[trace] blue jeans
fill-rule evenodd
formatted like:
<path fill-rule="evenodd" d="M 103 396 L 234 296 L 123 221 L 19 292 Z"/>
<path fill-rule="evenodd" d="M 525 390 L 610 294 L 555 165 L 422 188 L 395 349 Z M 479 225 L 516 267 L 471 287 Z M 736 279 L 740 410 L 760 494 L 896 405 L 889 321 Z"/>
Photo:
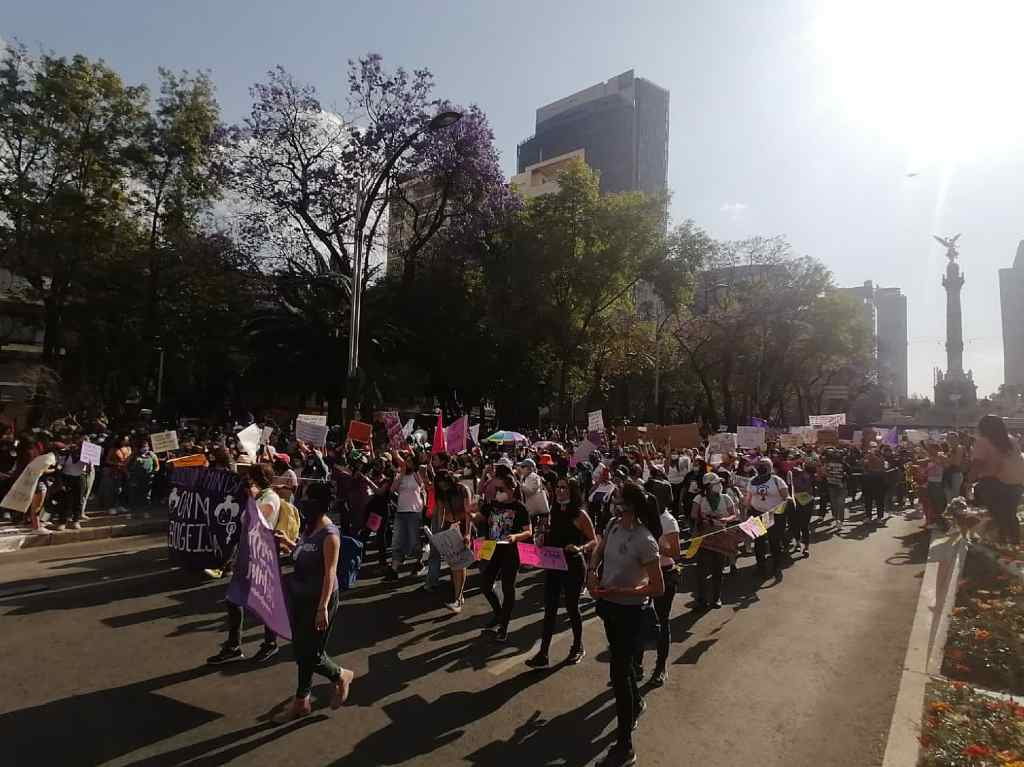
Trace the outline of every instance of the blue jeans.
<path fill-rule="evenodd" d="M 421 516 L 419 512 L 400 512 L 395 514 L 392 547 L 392 567 L 397 570 L 401 565 L 406 556 L 416 553 L 418 559 Z"/>
<path fill-rule="evenodd" d="M 949 479 L 945 486 L 945 496 L 947 505 L 954 498 L 960 495 L 960 491 L 963 481 L 963 472 L 954 472 L 949 475 Z"/>
<path fill-rule="evenodd" d="M 428 571 L 426 577 L 426 585 L 431 587 L 436 586 L 440 579 L 441 575 L 441 558 L 434 546 L 430 546 L 427 564 Z"/>

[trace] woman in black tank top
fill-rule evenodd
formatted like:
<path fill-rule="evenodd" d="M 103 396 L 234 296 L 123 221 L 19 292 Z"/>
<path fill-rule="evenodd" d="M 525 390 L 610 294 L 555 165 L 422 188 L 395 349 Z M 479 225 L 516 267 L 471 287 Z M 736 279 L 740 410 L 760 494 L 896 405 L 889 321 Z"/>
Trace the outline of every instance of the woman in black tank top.
<path fill-rule="evenodd" d="M 563 548 L 568 567 L 567 571 L 545 570 L 545 612 L 541 648 L 535 657 L 526 662 L 531 668 L 544 668 L 549 664 L 548 654 L 557 615 L 559 597 L 564 594 L 564 604 L 570 620 L 574 640 L 566 663 L 576 665 L 586 656 L 582 644 L 582 621 L 579 604 L 586 573 L 585 556 L 596 544 L 596 537 L 591 519 L 582 508 L 582 495 L 577 480 L 561 477 L 557 481 L 555 494 L 556 502 L 550 511 L 550 525 L 544 541 L 545 546 Z"/>

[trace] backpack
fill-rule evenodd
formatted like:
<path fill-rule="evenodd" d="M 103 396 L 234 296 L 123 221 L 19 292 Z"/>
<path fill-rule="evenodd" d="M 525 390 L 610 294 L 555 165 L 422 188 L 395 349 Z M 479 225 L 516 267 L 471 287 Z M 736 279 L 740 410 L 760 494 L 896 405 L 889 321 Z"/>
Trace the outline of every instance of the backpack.
<path fill-rule="evenodd" d="M 355 584 L 358 577 L 361 564 L 363 559 L 364 545 L 361 540 L 341 534 L 338 568 L 337 572 L 339 589 L 343 591 L 351 589 Z"/>
<path fill-rule="evenodd" d="M 278 518 L 275 530 L 281 531 L 289 540 L 297 540 L 301 526 L 301 517 L 296 507 L 288 501 L 281 499 Z"/>

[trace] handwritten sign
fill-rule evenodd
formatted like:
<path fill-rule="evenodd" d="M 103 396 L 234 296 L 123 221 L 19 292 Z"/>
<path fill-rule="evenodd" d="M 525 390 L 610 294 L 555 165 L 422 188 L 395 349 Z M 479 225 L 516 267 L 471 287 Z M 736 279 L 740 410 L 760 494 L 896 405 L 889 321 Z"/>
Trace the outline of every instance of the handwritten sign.
<path fill-rule="evenodd" d="M 251 461 L 255 462 L 259 449 L 262 432 L 260 428 L 257 424 L 252 424 L 236 434 L 239 444 L 248 455 Z"/>
<path fill-rule="evenodd" d="M 383 421 L 388 438 L 388 446 L 393 450 L 399 450 L 406 446 L 406 438 L 403 432 L 403 428 L 397 411 L 388 411 L 383 414 Z"/>
<path fill-rule="evenodd" d="M 176 431 L 163 431 L 165 432 L 154 433 L 150 435 L 150 441 L 152 452 L 159 453 L 170 452 L 179 449 L 179 443 L 178 436 Z"/>
<path fill-rule="evenodd" d="M 709 441 L 708 452 L 712 454 L 726 454 L 732 452 L 736 452 L 737 446 L 737 435 L 732 433 L 718 433 L 710 436 Z"/>
<path fill-rule="evenodd" d="M 81 447 L 80 461 L 94 466 L 100 466 L 102 458 L 102 446 L 84 440 Z"/>
<path fill-rule="evenodd" d="M 246 478 L 234 473 L 204 468 L 176 468 L 171 474 L 172 489 L 168 501 L 168 546 L 171 559 L 192 570 L 221 567 L 230 557 L 242 531 L 245 510 L 251 502 Z"/>
<path fill-rule="evenodd" d="M 473 543 L 473 549 L 477 559 L 484 561 L 491 559 L 496 549 L 497 541 L 491 540 L 476 539 Z"/>
<path fill-rule="evenodd" d="M 354 442 L 370 443 L 372 439 L 372 424 L 354 420 L 350 422 L 347 436 Z"/>
<path fill-rule="evenodd" d="M 475 561 L 476 557 L 474 552 L 466 547 L 461 531 L 456 527 L 451 527 L 443 531 L 432 534 L 428 533 L 431 547 L 436 550 L 441 558 L 448 563 L 452 569 L 465 569 Z"/>
<path fill-rule="evenodd" d="M 327 425 L 327 416 L 319 414 L 299 414 L 295 420 L 325 426 Z"/>
<path fill-rule="evenodd" d="M 566 571 L 568 568 L 563 549 L 558 547 L 539 546 L 527 543 L 517 543 L 520 564 L 546 569 Z"/>
<path fill-rule="evenodd" d="M 262 518 L 253 499 L 247 498 L 244 502 L 243 530 L 238 547 L 238 555 L 233 577 L 227 592 L 227 600 L 241 607 L 246 607 L 260 618 L 264 624 L 276 634 L 287 639 L 291 639 L 291 626 L 283 592 L 274 531 Z"/>
<path fill-rule="evenodd" d="M 832 429 L 817 430 L 815 442 L 821 445 L 838 445 L 838 435 L 836 431 Z"/>
<path fill-rule="evenodd" d="M 837 414 L 813 415 L 809 416 L 809 425 L 815 427 L 836 429 L 838 426 L 846 424 L 846 413 L 839 413 Z"/>
<path fill-rule="evenodd" d="M 766 430 L 760 427 L 742 426 L 737 426 L 737 442 L 739 447 L 750 449 L 760 449 L 764 447 L 766 443 Z"/>
<path fill-rule="evenodd" d="M 588 440 L 584 440 L 575 450 L 572 457 L 572 465 L 574 466 L 579 463 L 584 463 L 588 461 L 591 454 L 597 449 L 596 445 Z"/>
<path fill-rule="evenodd" d="M 36 458 L 25 467 L 11 488 L 0 503 L 2 507 L 23 513 L 27 512 L 35 495 L 39 480 L 43 473 L 56 464 L 56 456 L 52 453 L 46 453 Z"/>
<path fill-rule="evenodd" d="M 327 424 L 318 424 L 307 421 L 297 420 L 295 428 L 296 439 L 321 448 L 325 445 L 328 429 Z"/>
<path fill-rule="evenodd" d="M 603 419 L 603 410 L 599 410 L 588 413 L 588 432 L 605 432 L 605 425 Z"/>
<path fill-rule="evenodd" d="M 802 442 L 802 435 L 798 434 L 781 434 L 779 437 L 779 447 L 787 449 L 793 449 L 801 447 Z"/>

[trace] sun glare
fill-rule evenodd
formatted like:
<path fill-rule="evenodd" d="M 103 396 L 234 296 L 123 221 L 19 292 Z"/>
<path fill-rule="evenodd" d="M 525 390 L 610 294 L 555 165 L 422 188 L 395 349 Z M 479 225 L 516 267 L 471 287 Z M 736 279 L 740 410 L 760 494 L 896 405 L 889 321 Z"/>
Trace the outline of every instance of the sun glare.
<path fill-rule="evenodd" d="M 868 1 L 824 4 L 811 30 L 826 76 L 826 101 L 856 124 L 906 148 L 909 166 L 962 161 L 999 153 L 1019 144 L 1024 136 L 1024 98 L 1020 97 L 1024 62 L 1020 40 L 1024 22 L 1024 0 L 957 2 L 918 2 L 913 0 Z"/>

